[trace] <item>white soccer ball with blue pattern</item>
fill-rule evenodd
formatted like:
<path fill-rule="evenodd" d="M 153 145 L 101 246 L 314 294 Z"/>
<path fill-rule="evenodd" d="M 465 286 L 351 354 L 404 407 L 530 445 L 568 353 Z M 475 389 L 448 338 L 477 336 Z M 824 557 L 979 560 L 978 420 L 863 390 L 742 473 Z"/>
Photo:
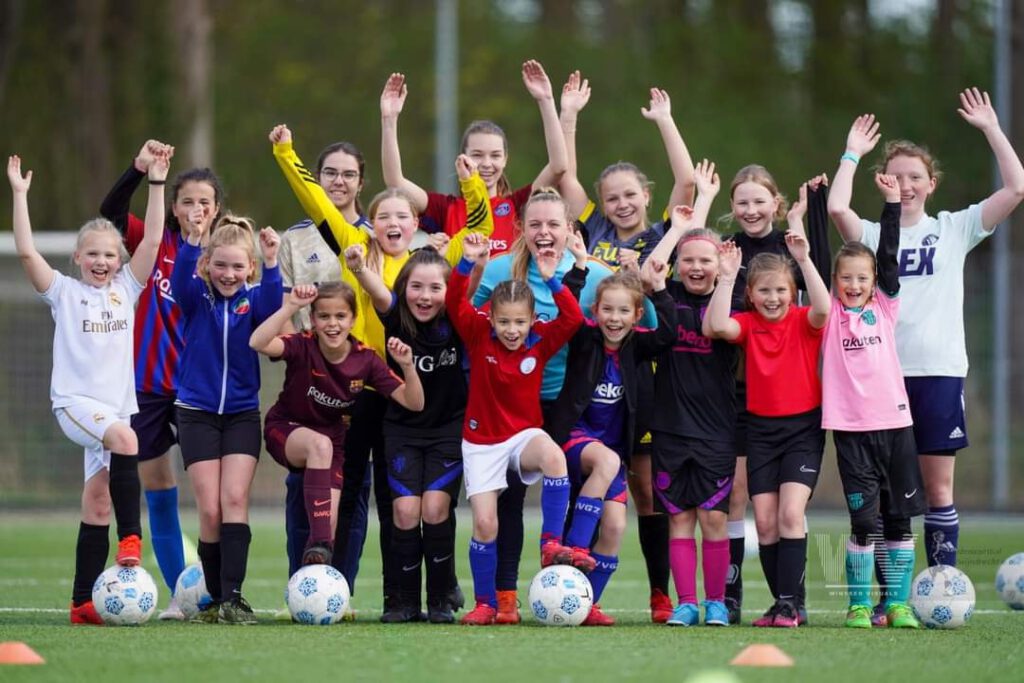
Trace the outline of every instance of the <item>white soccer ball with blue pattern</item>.
<path fill-rule="evenodd" d="M 132 567 L 114 565 L 103 572 L 95 581 L 92 596 L 94 607 L 106 625 L 142 625 L 154 614 L 158 598 L 157 588 L 150 574 L 140 566 Z"/>
<path fill-rule="evenodd" d="M 289 580 L 286 593 L 286 602 L 293 620 L 298 623 L 309 625 L 331 625 L 341 621 L 350 599 L 349 587 L 343 575 L 330 565 L 322 564 L 306 565 L 296 571 Z"/>
<path fill-rule="evenodd" d="M 954 567 L 943 565 L 937 565 L 926 569 L 915 578 L 911 587 L 910 603 L 921 623 L 928 628 L 950 629 L 962 627 L 972 616 L 975 605 L 975 590 L 971 581 L 965 573 Z"/>
<path fill-rule="evenodd" d="M 182 571 L 177 580 L 174 592 L 174 596 L 179 607 L 185 615 L 187 620 L 195 616 L 210 603 L 212 598 L 208 592 L 202 565 L 197 563 L 188 566 Z"/>
<path fill-rule="evenodd" d="M 999 568 L 996 575 L 995 587 L 1001 598 L 1013 610 L 1024 610 L 1024 551 L 1011 556 L 1004 561 Z"/>
<path fill-rule="evenodd" d="M 546 626 L 578 626 L 586 619 L 593 605 L 593 590 L 588 578 L 576 568 L 565 565 L 554 565 L 543 569 L 533 578 L 529 591 L 529 606 L 536 619 Z"/>

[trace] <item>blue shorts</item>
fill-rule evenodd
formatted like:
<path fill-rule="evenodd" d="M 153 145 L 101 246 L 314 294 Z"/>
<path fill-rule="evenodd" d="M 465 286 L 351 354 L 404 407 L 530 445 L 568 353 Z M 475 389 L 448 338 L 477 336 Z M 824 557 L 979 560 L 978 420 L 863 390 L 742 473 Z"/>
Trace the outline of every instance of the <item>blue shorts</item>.
<path fill-rule="evenodd" d="M 137 435 L 139 446 L 139 461 L 146 461 L 163 456 L 177 441 L 177 417 L 175 405 L 176 396 L 142 392 L 137 392 L 136 396 L 139 412 L 131 416 L 131 426 Z"/>
<path fill-rule="evenodd" d="M 927 377 L 905 377 L 904 381 L 910 404 L 915 440 L 919 454 L 954 455 L 956 451 L 968 447 L 964 392 L 964 377 L 931 376 Z"/>
<path fill-rule="evenodd" d="M 569 479 L 574 489 L 578 490 L 586 479 L 582 472 L 582 452 L 587 445 L 594 442 L 600 443 L 600 439 L 580 434 L 572 434 L 570 438 L 562 447 L 565 454 Z M 625 464 L 620 462 L 619 470 L 613 478 L 603 500 L 627 504 L 627 474 Z"/>

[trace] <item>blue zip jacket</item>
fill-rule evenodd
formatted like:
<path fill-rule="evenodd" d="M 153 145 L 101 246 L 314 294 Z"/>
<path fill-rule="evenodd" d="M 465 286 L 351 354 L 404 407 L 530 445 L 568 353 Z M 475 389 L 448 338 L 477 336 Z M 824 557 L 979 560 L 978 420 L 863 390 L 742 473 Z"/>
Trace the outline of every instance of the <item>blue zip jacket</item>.
<path fill-rule="evenodd" d="M 194 272 L 203 248 L 185 242 L 179 251 L 171 278 L 172 293 L 184 316 L 184 344 L 177 375 L 177 403 L 217 414 L 231 414 L 259 408 L 260 371 L 258 354 L 249 347 L 249 338 L 257 326 L 278 310 L 282 302 L 283 288 L 279 267 L 264 268 L 261 283 L 254 285 L 246 285 L 229 298 L 224 298 Z"/>

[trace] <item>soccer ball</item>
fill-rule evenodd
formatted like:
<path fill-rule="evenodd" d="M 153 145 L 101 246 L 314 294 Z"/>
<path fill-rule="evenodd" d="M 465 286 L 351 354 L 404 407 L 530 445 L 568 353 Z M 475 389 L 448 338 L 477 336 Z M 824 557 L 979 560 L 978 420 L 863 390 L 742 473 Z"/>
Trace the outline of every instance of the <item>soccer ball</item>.
<path fill-rule="evenodd" d="M 95 609 L 106 625 L 139 625 L 145 623 L 152 615 L 156 607 L 158 596 L 157 588 L 150 574 L 140 566 L 132 567 L 114 565 L 103 572 L 94 583 L 92 597 Z"/>
<path fill-rule="evenodd" d="M 943 565 L 938 565 L 928 568 L 917 575 L 911 587 L 910 603 L 922 624 L 927 627 L 948 629 L 961 627 L 969 620 L 974 610 L 975 602 L 975 592 L 972 582 L 966 574 L 954 567 Z"/>
<path fill-rule="evenodd" d="M 193 564 L 188 566 L 182 571 L 177 580 L 174 591 L 174 596 L 179 607 L 185 615 L 186 619 L 190 619 L 195 616 L 211 602 L 211 597 L 207 589 L 202 564 Z"/>
<path fill-rule="evenodd" d="M 995 587 L 1001 598 L 1013 610 L 1024 610 L 1024 551 L 1011 556 L 1002 563 L 996 574 Z"/>
<path fill-rule="evenodd" d="M 586 576 L 576 568 L 565 565 L 554 565 L 543 569 L 533 578 L 529 591 L 529 605 L 534 615 L 542 624 L 550 626 L 578 626 L 586 619 L 593 605 L 593 593 L 591 585 Z"/>
<path fill-rule="evenodd" d="M 286 592 L 286 602 L 293 620 L 298 623 L 310 625 L 330 625 L 340 622 L 350 598 L 349 587 L 343 575 L 329 564 L 314 564 L 305 566 L 296 571 L 289 580 Z"/>

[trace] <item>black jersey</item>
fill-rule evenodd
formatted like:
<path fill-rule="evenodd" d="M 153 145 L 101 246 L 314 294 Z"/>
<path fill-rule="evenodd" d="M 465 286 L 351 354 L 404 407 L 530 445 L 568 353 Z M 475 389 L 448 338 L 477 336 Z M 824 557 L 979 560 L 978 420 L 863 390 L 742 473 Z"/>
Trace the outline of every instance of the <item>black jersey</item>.
<path fill-rule="evenodd" d="M 675 300 L 678 319 L 676 341 L 658 356 L 655 377 L 655 397 L 658 408 L 650 423 L 651 430 L 707 441 L 730 444 L 735 440 L 736 418 L 735 378 L 738 351 L 736 346 L 723 340 L 713 340 L 701 334 L 702 321 L 711 295 L 691 295 L 679 281 L 669 281 L 666 288 Z"/>
<path fill-rule="evenodd" d="M 460 436 L 468 394 L 464 365 L 464 354 L 462 342 L 446 316 L 442 315 L 427 323 L 416 322 L 416 336 L 412 336 L 402 327 L 396 301 L 387 313 L 380 315 L 386 338 L 397 337 L 412 348 L 415 366 L 423 387 L 425 401 L 424 410 L 417 412 L 410 411 L 394 402 L 390 402 L 384 418 L 384 427 L 386 435 L 441 436 Z M 397 364 L 388 356 L 388 363 L 397 370 Z"/>
<path fill-rule="evenodd" d="M 747 309 L 746 301 L 747 269 L 749 262 L 757 255 L 764 253 L 781 255 L 790 261 L 792 273 L 797 285 L 798 290 L 806 290 L 802 274 L 790 255 L 785 240 L 785 232 L 773 230 L 764 237 L 752 237 L 741 231 L 726 238 L 739 246 L 742 252 L 742 261 L 733 290 L 731 306 L 734 311 L 743 311 Z"/>

